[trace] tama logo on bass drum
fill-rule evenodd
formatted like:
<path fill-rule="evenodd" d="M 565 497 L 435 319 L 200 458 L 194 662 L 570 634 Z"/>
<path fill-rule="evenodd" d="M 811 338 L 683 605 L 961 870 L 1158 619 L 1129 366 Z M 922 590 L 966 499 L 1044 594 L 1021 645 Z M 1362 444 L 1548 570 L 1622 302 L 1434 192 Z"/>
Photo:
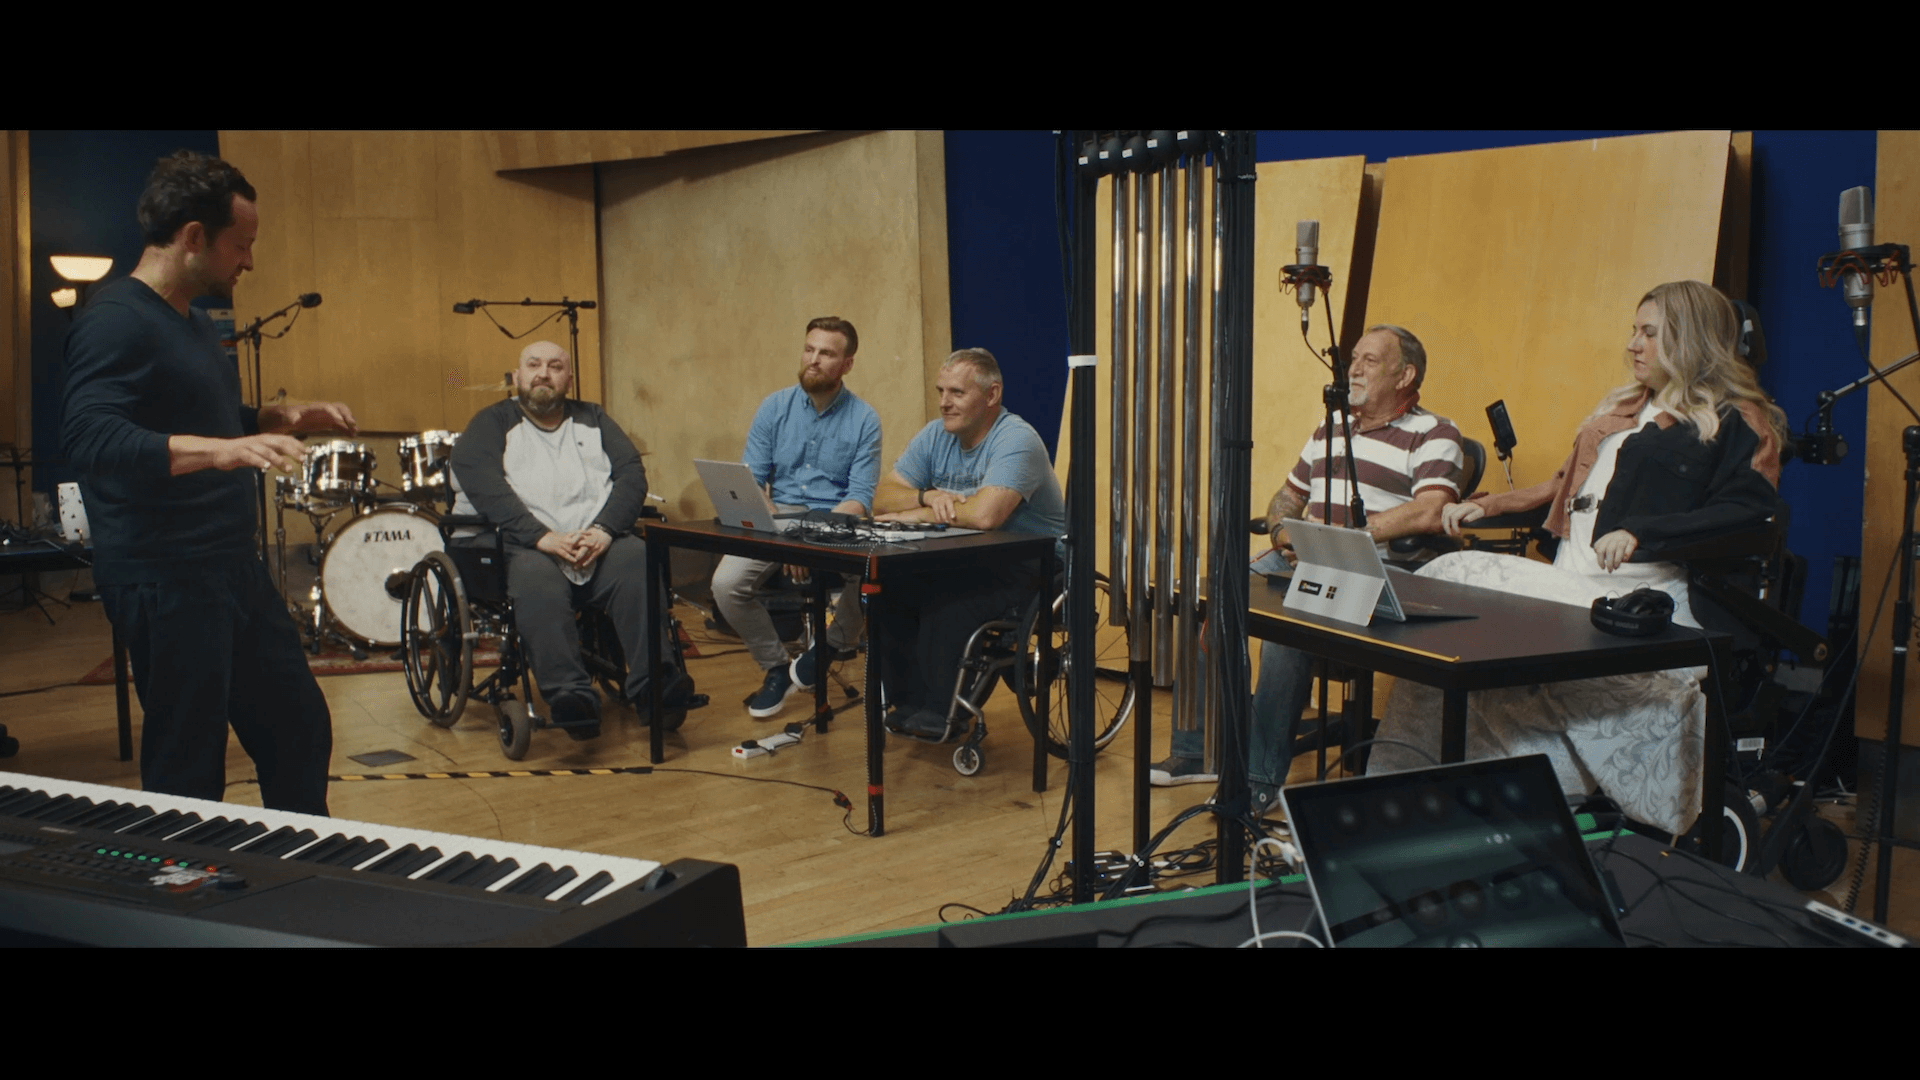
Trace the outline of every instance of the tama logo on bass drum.
<path fill-rule="evenodd" d="M 398 530 L 369 530 L 363 534 L 363 543 L 384 542 L 407 542 L 412 540 L 410 529 L 402 529 Z"/>

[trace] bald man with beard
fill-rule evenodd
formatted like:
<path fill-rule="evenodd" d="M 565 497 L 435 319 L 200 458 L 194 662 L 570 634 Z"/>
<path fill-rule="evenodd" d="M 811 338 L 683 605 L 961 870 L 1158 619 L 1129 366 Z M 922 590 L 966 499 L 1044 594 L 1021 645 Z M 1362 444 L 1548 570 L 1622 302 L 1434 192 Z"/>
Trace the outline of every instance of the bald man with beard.
<path fill-rule="evenodd" d="M 626 655 L 628 675 L 623 691 L 630 702 L 645 693 L 648 667 L 644 659 L 648 615 L 644 542 L 629 533 L 645 502 L 648 484 L 640 456 L 628 437 L 598 404 L 568 399 L 573 377 L 570 355 L 559 345 L 541 340 L 525 347 L 514 375 L 517 397 L 488 406 L 475 415 L 455 446 L 452 461 L 457 491 L 454 514 L 479 514 L 501 530 L 508 556 L 507 587 L 532 669 L 553 723 L 581 741 L 599 735 L 599 696 L 584 665 L 573 613 L 589 605 L 603 609 L 613 621 Z"/>

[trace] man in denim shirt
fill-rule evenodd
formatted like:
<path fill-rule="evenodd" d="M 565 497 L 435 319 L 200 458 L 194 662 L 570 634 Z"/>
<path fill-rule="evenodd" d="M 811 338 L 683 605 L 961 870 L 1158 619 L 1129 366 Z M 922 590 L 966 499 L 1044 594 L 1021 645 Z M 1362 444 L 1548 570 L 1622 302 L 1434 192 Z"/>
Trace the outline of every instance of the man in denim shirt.
<path fill-rule="evenodd" d="M 858 346 L 857 330 L 845 319 L 827 315 L 808 323 L 798 383 L 765 398 L 749 429 L 743 460 L 781 511 L 824 510 L 866 516 L 878 477 L 881 429 L 876 411 L 843 385 L 844 376 L 853 368 Z M 776 716 L 794 689 L 811 690 L 820 667 L 856 644 L 863 619 L 857 584 L 849 581 L 842 590 L 824 641 L 790 663 L 785 647 L 758 593 L 780 567 L 773 563 L 727 555 L 718 563 L 712 584 L 716 608 L 739 635 L 765 674 L 763 685 L 745 704 L 755 719 Z M 805 582 L 807 570 L 789 566 L 789 577 Z"/>

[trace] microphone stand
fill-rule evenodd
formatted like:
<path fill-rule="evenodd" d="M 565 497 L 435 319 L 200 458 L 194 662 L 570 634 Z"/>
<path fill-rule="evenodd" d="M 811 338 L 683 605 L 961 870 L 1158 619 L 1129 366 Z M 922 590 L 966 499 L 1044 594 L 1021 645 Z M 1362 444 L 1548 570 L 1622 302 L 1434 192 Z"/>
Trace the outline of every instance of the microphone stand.
<path fill-rule="evenodd" d="M 258 317 L 251 323 L 235 332 L 233 340 L 237 343 L 244 340 L 248 343 L 252 380 L 252 406 L 258 413 L 263 403 L 261 380 L 261 343 L 265 337 L 280 338 L 292 327 L 291 321 L 279 334 L 263 335 L 262 328 L 273 321 L 293 313 L 297 320 L 297 311 L 307 306 L 299 298 L 294 302 L 265 317 Z M 268 563 L 267 541 L 265 522 L 267 503 L 267 475 L 263 469 L 257 477 L 258 521 L 256 536 L 260 559 Z M 282 560 L 284 563 L 284 535 L 282 530 Z M 282 597 L 286 600 L 283 582 Z M 282 577 L 284 583 L 284 566 L 282 566 Z"/>
<path fill-rule="evenodd" d="M 1902 448 L 1905 461 L 1902 530 L 1895 556 L 1900 567 L 1900 586 L 1893 612 L 1893 649 L 1882 760 L 1874 798 L 1878 811 L 1873 817 L 1868 843 L 1878 845 L 1873 920 L 1884 925 L 1887 919 L 1894 846 L 1920 847 L 1894 837 L 1907 654 L 1913 632 L 1915 579 L 1913 553 L 1916 536 L 1916 509 L 1920 507 L 1920 422 L 1903 429 Z M 1920 341 L 1920 303 L 1916 303 L 1909 246 L 1885 243 L 1824 256 L 1818 262 L 1822 285 L 1830 287 L 1847 271 L 1872 275 L 1888 286 L 1893 273 L 1902 276 L 1911 324 Z M 1818 396 L 1824 415 L 1835 399 L 1879 380 L 1917 360 L 1917 353 L 1842 388 Z M 1889 383 L 1887 387 L 1913 414 L 1913 408 Z"/>
<path fill-rule="evenodd" d="M 1330 345 L 1323 355 L 1335 381 L 1323 388 L 1323 455 L 1327 471 L 1323 497 L 1323 522 L 1331 524 L 1331 494 L 1333 478 L 1333 431 L 1336 412 L 1341 416 L 1349 496 L 1347 527 L 1363 530 L 1366 526 L 1366 513 L 1359 493 L 1352 443 L 1352 418 L 1349 404 L 1350 396 L 1349 365 L 1342 360 L 1331 320 L 1331 272 L 1315 263 L 1283 266 L 1283 285 L 1292 287 L 1317 286 L 1328 299 L 1326 316 L 1329 329 Z M 1302 311 L 1302 333 L 1305 340 L 1309 322 L 1309 312 Z"/>
<path fill-rule="evenodd" d="M 569 324 L 569 355 L 573 368 L 573 398 L 579 401 L 581 395 L 579 375 L 577 311 L 581 309 L 595 310 L 597 303 L 592 300 L 574 300 L 564 297 L 558 301 L 535 301 L 529 298 L 511 301 L 472 300 L 454 305 L 455 314 L 472 314 L 476 309 L 491 306 L 560 307 Z M 501 326 L 502 333 L 512 339 L 525 336 L 547 320 L 542 320 L 523 334 L 515 335 Z"/>

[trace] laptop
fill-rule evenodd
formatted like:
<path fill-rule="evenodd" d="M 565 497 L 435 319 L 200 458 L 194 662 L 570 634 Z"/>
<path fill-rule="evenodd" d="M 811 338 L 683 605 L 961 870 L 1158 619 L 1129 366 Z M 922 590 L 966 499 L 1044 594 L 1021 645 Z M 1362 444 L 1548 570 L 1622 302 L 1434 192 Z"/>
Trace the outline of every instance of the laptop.
<path fill-rule="evenodd" d="M 715 508 L 717 523 L 756 531 L 782 533 L 795 528 L 805 513 L 780 514 L 746 465 L 738 462 L 723 462 L 695 459 L 694 463 Z"/>
<path fill-rule="evenodd" d="M 1395 591 L 1388 566 L 1381 560 L 1374 540 L 1364 530 L 1335 527 L 1299 520 L 1286 522 L 1287 537 L 1292 541 L 1299 562 L 1290 573 L 1292 583 L 1281 606 L 1364 627 L 1377 615 L 1402 623 L 1414 618 L 1466 619 L 1478 616 L 1436 605 L 1402 600 Z"/>
<path fill-rule="evenodd" d="M 1624 944 L 1613 905 L 1594 866 L 1546 755 L 1529 755 L 1283 788 L 1280 794 L 1294 840 L 1304 858 L 1309 886 L 1331 945 L 1338 947 L 1616 947 Z"/>

